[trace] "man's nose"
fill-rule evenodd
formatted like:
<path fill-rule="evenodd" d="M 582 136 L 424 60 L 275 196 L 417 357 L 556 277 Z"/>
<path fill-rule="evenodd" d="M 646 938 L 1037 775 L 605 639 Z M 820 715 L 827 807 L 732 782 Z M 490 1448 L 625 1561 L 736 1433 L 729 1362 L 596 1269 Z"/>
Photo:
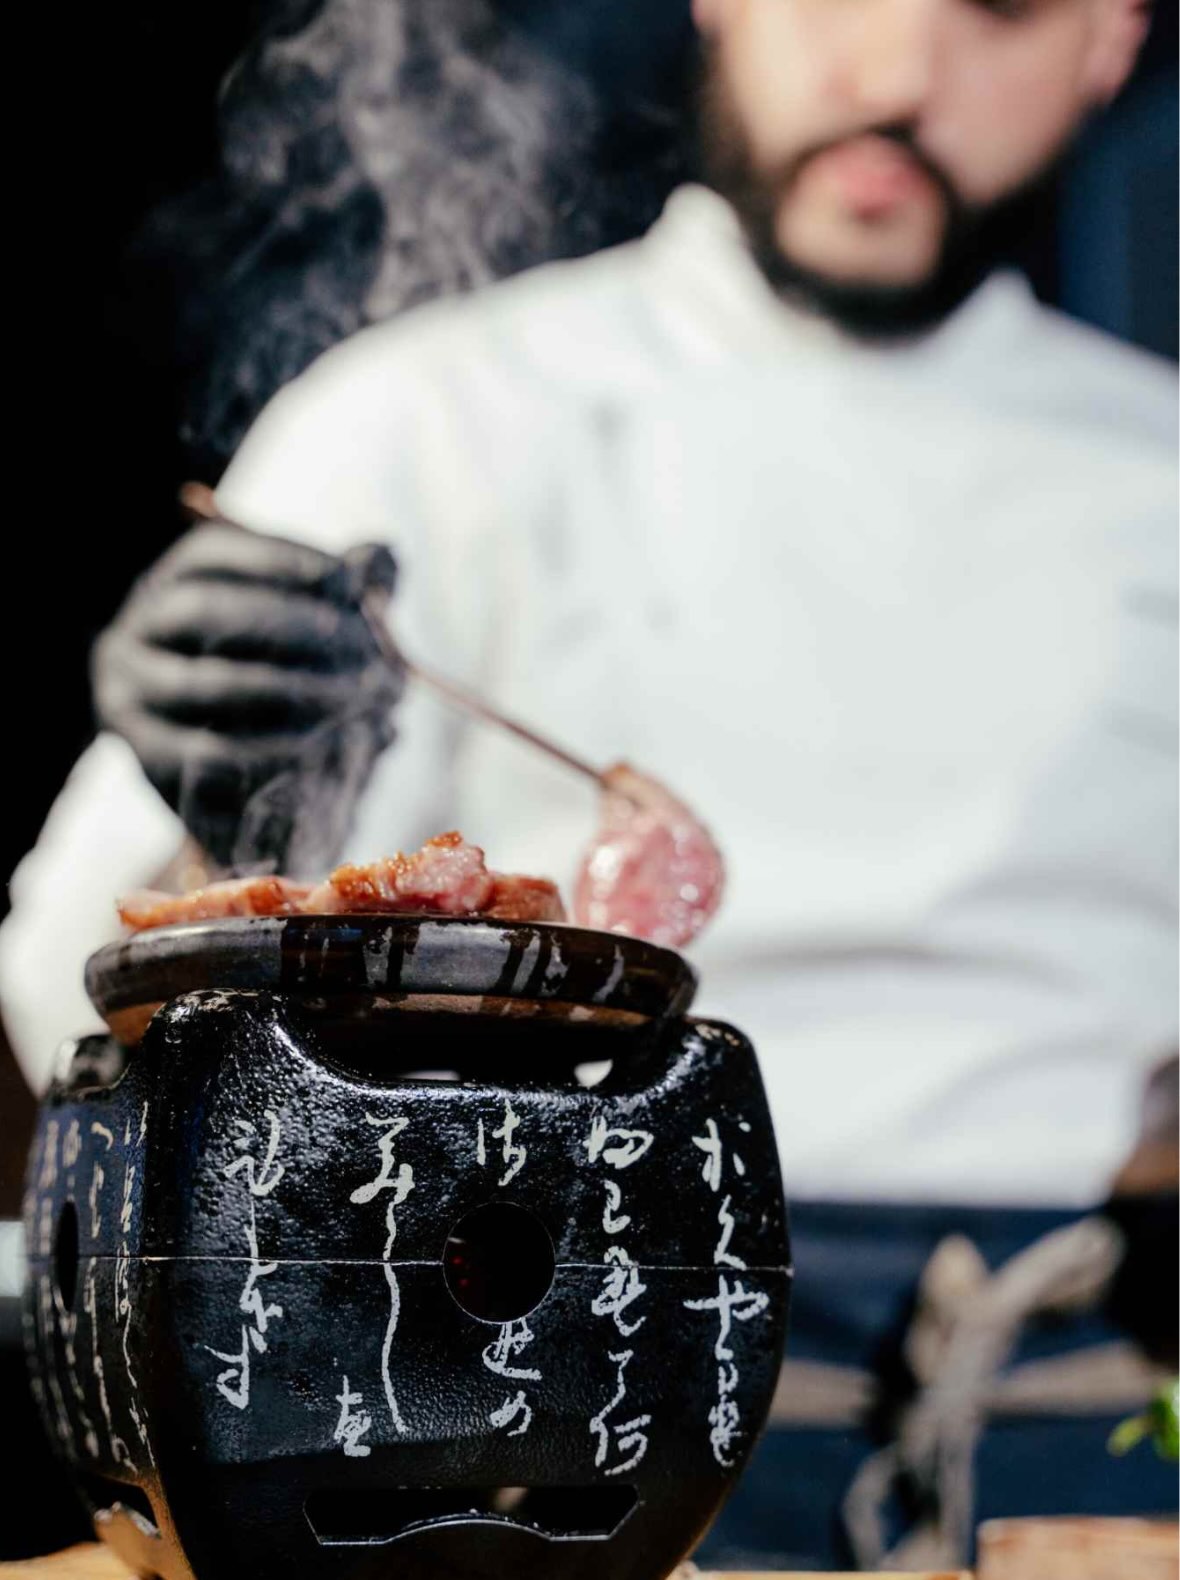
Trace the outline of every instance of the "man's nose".
<path fill-rule="evenodd" d="M 866 0 L 849 8 L 850 25 L 836 70 L 838 93 L 858 114 L 877 122 L 903 122 L 917 118 L 926 107 L 935 83 L 944 0 Z"/>

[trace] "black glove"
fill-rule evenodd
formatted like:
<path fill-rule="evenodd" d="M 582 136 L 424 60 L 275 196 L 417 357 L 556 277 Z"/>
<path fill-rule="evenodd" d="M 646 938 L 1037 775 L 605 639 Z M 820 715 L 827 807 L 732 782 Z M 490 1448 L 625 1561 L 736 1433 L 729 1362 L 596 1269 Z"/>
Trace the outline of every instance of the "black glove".
<path fill-rule="evenodd" d="M 385 548 L 366 546 L 339 560 L 311 548 L 213 521 L 190 530 L 136 583 L 117 617 L 95 644 L 91 669 L 99 723 L 128 739 L 149 778 L 215 862 L 223 866 L 269 864 L 296 876 L 320 873 L 336 854 L 374 761 L 393 736 L 391 713 L 405 681 L 380 653 L 359 606 L 363 596 L 389 598 L 396 580 L 396 563 Z"/>

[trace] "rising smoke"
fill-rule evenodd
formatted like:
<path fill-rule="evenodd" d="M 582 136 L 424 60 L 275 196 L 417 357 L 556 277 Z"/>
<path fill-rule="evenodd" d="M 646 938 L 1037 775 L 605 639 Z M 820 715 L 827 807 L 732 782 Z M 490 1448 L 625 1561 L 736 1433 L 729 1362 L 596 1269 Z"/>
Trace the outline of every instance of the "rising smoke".
<path fill-rule="evenodd" d="M 217 179 L 154 217 L 138 247 L 138 263 L 166 271 L 181 389 L 182 436 L 189 468 L 213 482 L 265 401 L 320 353 L 361 327 L 440 295 L 463 291 L 550 259 L 584 254 L 643 232 L 684 170 L 678 117 L 641 103 L 620 103 L 587 77 L 559 62 L 486 0 L 282 0 L 271 7 L 267 26 L 227 77 L 220 102 L 222 169 Z"/>

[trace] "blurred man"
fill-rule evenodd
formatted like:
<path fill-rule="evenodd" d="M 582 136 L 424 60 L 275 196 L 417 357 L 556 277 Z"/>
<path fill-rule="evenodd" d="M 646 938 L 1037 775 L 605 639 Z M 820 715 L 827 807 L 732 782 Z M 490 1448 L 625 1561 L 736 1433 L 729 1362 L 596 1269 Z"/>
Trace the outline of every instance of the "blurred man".
<path fill-rule="evenodd" d="M 1113 1236 L 1076 1218 L 1100 1200 L 1134 1138 L 1143 1076 L 1176 1042 L 1174 895 L 1174 402 L 1168 371 L 1038 307 L 1021 280 L 995 267 L 1021 206 L 1083 120 L 1119 89 L 1145 27 L 1136 0 L 697 0 L 705 52 L 704 187 L 681 191 L 646 240 L 367 331 L 322 359 L 266 409 L 218 489 L 222 509 L 258 534 L 206 527 L 185 540 L 141 582 L 95 656 L 103 734 L 80 764 L 16 881 L 0 954 L 4 1009 L 33 1082 L 45 1081 L 57 1039 L 89 1023 L 77 980 L 83 954 L 110 934 L 113 895 L 157 876 L 188 829 L 222 865 L 257 858 L 278 824 L 293 866 L 311 862 L 319 808 L 356 809 L 344 855 L 365 858 L 457 825 L 504 867 L 567 874 L 594 812 L 580 784 L 454 715 L 383 670 L 356 614 L 361 591 L 390 581 L 386 544 L 402 567 L 392 620 L 404 647 L 599 760 L 632 757 L 682 791 L 721 836 L 731 863 L 729 904 L 698 952 L 707 1007 L 746 1028 L 761 1051 L 793 1211 L 798 1278 L 792 1355 L 821 1386 L 810 1415 L 793 1383 L 780 1412 L 808 1428 L 771 1438 L 735 1506 L 739 1545 L 762 1558 L 837 1559 L 837 1506 L 853 1477 L 848 1533 L 862 1556 L 880 1556 L 908 1513 L 937 1563 L 969 1540 L 971 1501 L 940 1469 L 965 1462 L 1023 1317 L 1100 1294 L 1119 1254 Z M 979 1454 L 979 1513 L 1045 1510 L 1166 1503 L 1150 1469 L 1105 1470 L 1105 1421 L 1083 1389 L 1081 1418 L 1031 1436 L 989 1434 Z M 864 1399 L 902 1409 L 897 1443 L 869 1462 Z M 1097 1317 L 1058 1326 L 1053 1354 L 1110 1339 Z M 907 1353 L 909 1401 L 885 1390 L 901 1367 L 892 1339 L 919 1301 Z M 948 1355 L 966 1383 L 939 1392 Z"/>

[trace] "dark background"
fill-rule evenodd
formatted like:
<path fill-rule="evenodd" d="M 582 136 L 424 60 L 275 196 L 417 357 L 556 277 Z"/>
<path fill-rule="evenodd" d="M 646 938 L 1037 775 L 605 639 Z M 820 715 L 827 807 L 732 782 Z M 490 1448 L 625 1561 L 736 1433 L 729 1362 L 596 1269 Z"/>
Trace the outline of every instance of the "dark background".
<path fill-rule="evenodd" d="M 92 638 L 113 613 L 131 577 L 160 551 L 179 527 L 173 500 L 184 470 L 177 443 L 170 369 L 150 326 L 159 321 L 123 265 L 126 248 L 151 211 L 209 176 L 217 162 L 215 98 L 218 81 L 258 26 L 255 6 L 216 0 L 193 9 L 133 2 L 116 7 L 40 8 L 16 24 L 9 59 L 25 79 L 27 123 L 10 164 L 14 283 L 8 335 L 19 434 L 9 495 L 6 615 L 0 634 L 10 769 L 0 833 L 0 915 L 6 904 L 5 879 L 34 838 L 54 794 L 91 732 L 85 660 Z M 1030 240 L 1028 269 L 1042 298 L 1173 358 L 1177 352 L 1177 15 L 1173 0 L 1162 0 L 1135 81 L 1117 105 L 1090 130 Z M 526 24 L 544 28 L 556 49 L 607 74 L 632 72 L 638 51 L 661 46 L 683 23 L 685 0 L 646 0 L 640 29 L 635 7 L 612 0 L 503 0 Z M 13 1210 L 19 1154 L 10 1145 L 27 1120 L 27 1103 L 0 1041 L 0 1213 Z"/>

